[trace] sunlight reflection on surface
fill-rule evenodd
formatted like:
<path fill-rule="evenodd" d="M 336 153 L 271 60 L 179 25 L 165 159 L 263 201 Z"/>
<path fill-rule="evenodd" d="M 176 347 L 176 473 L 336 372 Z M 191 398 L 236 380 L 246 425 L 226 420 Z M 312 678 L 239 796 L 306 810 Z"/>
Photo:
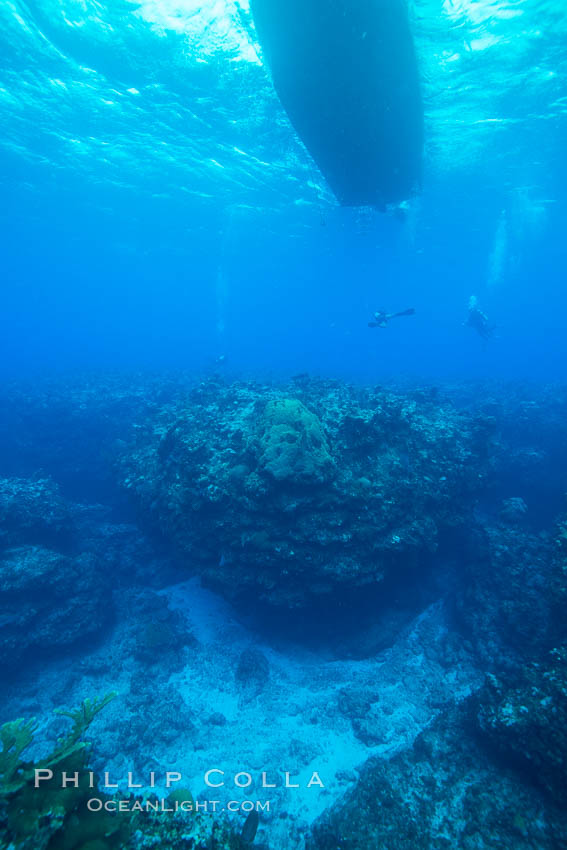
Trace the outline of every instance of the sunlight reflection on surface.
<path fill-rule="evenodd" d="M 245 61 L 254 62 L 259 61 L 255 47 L 243 25 L 242 15 L 249 14 L 249 0 L 213 0 L 205 4 L 200 0 L 130 0 L 136 7 L 136 14 L 164 35 L 168 32 L 176 32 L 186 35 L 193 42 L 198 43 L 203 55 L 212 55 L 218 52 L 237 54 L 235 58 Z"/>

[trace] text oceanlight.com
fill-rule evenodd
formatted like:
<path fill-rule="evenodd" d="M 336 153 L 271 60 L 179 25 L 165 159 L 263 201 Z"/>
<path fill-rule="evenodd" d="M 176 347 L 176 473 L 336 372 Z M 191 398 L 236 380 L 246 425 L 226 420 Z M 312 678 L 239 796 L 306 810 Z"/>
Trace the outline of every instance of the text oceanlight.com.
<path fill-rule="evenodd" d="M 110 813 L 142 811 L 166 812 L 173 813 L 180 811 L 187 812 L 215 813 L 227 810 L 231 812 L 270 811 L 271 800 L 247 800 L 239 801 L 233 800 L 223 803 L 219 800 L 177 800 L 173 801 L 169 798 L 109 800 L 94 797 L 87 800 L 87 808 L 92 812 L 98 812 L 103 810 Z"/>

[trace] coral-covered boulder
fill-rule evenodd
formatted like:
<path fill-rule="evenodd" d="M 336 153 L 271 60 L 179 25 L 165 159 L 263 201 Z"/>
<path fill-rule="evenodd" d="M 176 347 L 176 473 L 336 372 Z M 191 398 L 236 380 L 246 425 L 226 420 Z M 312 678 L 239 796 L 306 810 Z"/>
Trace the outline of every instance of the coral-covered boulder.
<path fill-rule="evenodd" d="M 276 388 L 250 383 L 204 382 L 187 395 L 155 408 L 123 452 L 120 463 L 122 485 L 134 496 L 144 515 L 176 546 L 182 557 L 212 588 L 255 611 L 264 603 L 286 610 L 316 604 L 325 610 L 349 608 L 349 594 L 380 593 L 384 583 L 413 581 L 427 565 L 447 530 L 470 529 L 477 495 L 484 485 L 487 473 L 487 433 L 480 435 L 473 419 L 428 393 L 411 397 L 380 390 L 356 389 L 341 383 L 313 380 Z"/>

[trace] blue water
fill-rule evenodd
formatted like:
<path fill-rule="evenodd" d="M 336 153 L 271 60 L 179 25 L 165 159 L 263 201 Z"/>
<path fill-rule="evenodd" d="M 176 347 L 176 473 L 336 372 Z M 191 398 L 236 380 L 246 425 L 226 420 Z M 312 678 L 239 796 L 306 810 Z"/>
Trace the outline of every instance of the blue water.
<path fill-rule="evenodd" d="M 372 381 L 391 376 L 561 378 L 567 350 L 564 330 L 567 199 L 567 51 L 567 10 L 560 0 L 457 0 L 413 2 L 410 9 L 423 82 L 426 122 L 423 193 L 410 201 L 405 219 L 368 210 L 340 209 L 284 114 L 261 59 L 246 1 L 143 0 L 139 2 L 64 1 L 8 2 L 0 2 L 1 47 L 0 86 L 1 275 L 0 366 L 5 375 L 85 369 L 210 369 L 220 355 L 230 373 L 291 374 L 300 370 Z M 497 327 L 497 337 L 486 346 L 463 323 L 472 293 Z M 372 311 L 416 307 L 416 316 L 378 332 L 366 328 Z"/>

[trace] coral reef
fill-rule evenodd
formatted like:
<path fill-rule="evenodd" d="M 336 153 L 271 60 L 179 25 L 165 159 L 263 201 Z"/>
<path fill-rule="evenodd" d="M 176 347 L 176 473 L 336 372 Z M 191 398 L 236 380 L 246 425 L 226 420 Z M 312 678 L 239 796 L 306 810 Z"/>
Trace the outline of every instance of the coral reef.
<path fill-rule="evenodd" d="M 0 478 L 0 549 L 23 542 L 49 546 L 67 546 L 73 536 L 74 524 L 70 507 L 61 496 L 60 489 L 49 477 L 36 476 L 28 479 L 19 477 L 9 478 Z"/>
<path fill-rule="evenodd" d="M 456 608 L 461 626 L 465 629 L 481 659 L 488 669 L 516 668 L 530 658 L 541 657 L 553 647 L 556 598 L 552 588 L 559 577 L 551 535 L 531 533 L 520 527 L 514 520 L 510 523 L 487 524 L 477 531 L 476 545 L 469 551 L 464 565 L 465 579 L 456 592 Z"/>
<path fill-rule="evenodd" d="M 488 676 L 486 685 L 475 698 L 478 705 L 477 718 L 479 727 L 489 740 L 494 749 L 520 765 L 522 772 L 536 784 L 543 787 L 564 809 L 567 803 L 567 647 L 553 649 L 546 663 L 535 663 L 525 667 L 515 676 L 497 678 L 492 675 Z"/>
<path fill-rule="evenodd" d="M 79 501 L 104 499 L 111 502 L 117 492 L 112 462 L 130 428 L 142 425 L 150 410 L 181 391 L 185 381 L 165 375 L 154 376 L 100 374 L 48 379 L 37 382 L 4 384 L 0 391 L 0 468 L 6 477 L 18 476 L 30 478 L 42 469 L 42 476 L 58 480 L 67 497 Z"/>
<path fill-rule="evenodd" d="M 545 642 L 534 639 L 535 646 L 522 647 L 522 663 L 512 669 L 489 675 L 483 689 L 476 694 L 475 702 L 478 727 L 493 749 L 518 766 L 524 775 L 547 792 L 556 802 L 565 807 L 567 800 L 567 627 L 565 619 L 565 603 L 567 599 L 567 548 L 562 537 L 565 520 L 559 520 L 553 551 L 546 548 L 547 560 L 544 564 L 532 562 L 531 582 L 525 581 L 525 602 L 515 612 L 518 617 L 523 616 L 528 624 L 538 620 L 538 602 L 540 615 L 546 617 Z M 542 582 L 533 587 L 533 575 L 541 576 Z M 516 551 L 516 562 L 522 562 Z"/>
<path fill-rule="evenodd" d="M 107 822 L 103 836 L 76 814 L 80 794 L 44 801 L 50 815 L 34 821 L 35 803 L 24 800 L 40 848 L 228 847 L 247 846 L 255 833 L 272 846 L 356 850 L 372 846 L 425 848 L 495 846 L 549 850 L 567 843 L 565 811 L 567 700 L 567 524 L 562 511 L 567 457 L 567 393 L 564 389 L 462 384 L 440 389 L 416 386 L 363 388 L 301 376 L 279 385 L 241 380 L 102 377 L 3 390 L 0 441 L 0 665 L 7 685 L 0 699 L 3 717 L 41 716 L 56 706 L 79 701 L 89 692 L 118 688 L 124 695 L 98 720 L 96 753 L 78 745 L 78 721 L 63 762 L 120 771 L 181 763 L 197 800 L 203 799 L 201 760 L 248 759 L 259 772 L 267 761 L 307 772 L 322 760 L 330 780 L 319 801 L 303 796 L 301 816 L 291 817 L 290 799 L 279 785 L 272 793 L 281 810 L 257 822 L 240 814 L 236 832 L 210 816 L 168 820 L 147 812 Z M 23 850 L 33 846 L 15 821 L 14 796 L 25 792 L 19 766 L 36 728 L 21 719 L 2 726 L 0 825 Z"/>
<path fill-rule="evenodd" d="M 314 380 L 287 387 L 285 393 L 253 384 L 219 385 L 212 381 L 195 388 L 187 397 L 160 408 L 121 456 L 123 486 L 132 494 L 148 519 L 166 535 L 214 588 L 241 604 L 262 602 L 285 608 L 304 606 L 320 598 L 329 606 L 347 591 L 361 593 L 392 575 L 401 578 L 407 569 L 423 567 L 442 539 L 446 529 L 466 529 L 472 522 L 471 513 L 488 471 L 485 448 L 481 453 L 478 445 L 489 438 L 479 435 L 474 418 L 460 414 L 452 405 L 426 395 L 409 398 L 382 390 L 359 390 L 341 384 Z"/>
<path fill-rule="evenodd" d="M 82 642 L 87 643 L 101 633 L 110 620 L 111 610 L 106 602 L 106 586 L 95 555 L 87 553 L 69 557 L 38 546 L 24 546 L 7 550 L 0 557 L 0 669 L 15 668 L 32 658 L 37 661 L 68 650 Z"/>
<path fill-rule="evenodd" d="M 564 810 L 551 808 L 525 785 L 513 770 L 496 765 L 466 732 L 468 708 L 460 707 L 444 713 L 415 740 L 414 746 L 387 761 L 377 758 L 369 759 L 353 789 L 337 807 L 325 813 L 316 824 L 306 845 L 308 850 L 365 850 L 370 847 L 386 847 L 390 850 L 440 850 L 458 847 L 464 850 L 474 850 L 479 847 L 499 847 L 517 850 L 555 850 L 567 841 L 567 816 Z"/>
<path fill-rule="evenodd" d="M 450 389 L 451 398 L 459 408 L 473 413 L 480 427 L 484 427 L 491 435 L 490 447 L 492 508 L 511 498 L 522 498 L 529 512 L 525 519 L 538 527 L 549 527 L 551 517 L 562 509 L 565 490 L 565 470 L 567 466 L 567 443 L 565 436 L 567 417 L 567 385 L 539 385 L 520 382 L 504 384 L 485 382 L 456 385 Z"/>

